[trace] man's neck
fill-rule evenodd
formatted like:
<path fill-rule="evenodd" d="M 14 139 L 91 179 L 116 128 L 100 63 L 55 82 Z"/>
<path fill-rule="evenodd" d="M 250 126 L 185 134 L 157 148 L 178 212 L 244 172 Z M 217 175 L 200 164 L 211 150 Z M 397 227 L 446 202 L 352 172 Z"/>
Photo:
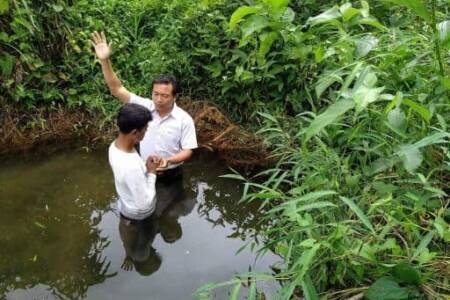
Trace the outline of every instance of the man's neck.
<path fill-rule="evenodd" d="M 134 152 L 135 150 L 134 145 L 135 147 L 134 141 L 127 136 L 123 134 L 118 134 L 120 135 L 116 138 L 115 143 L 116 147 L 125 152 L 130 153 Z"/>
<path fill-rule="evenodd" d="M 174 108 L 175 104 L 174 102 L 171 107 L 167 109 L 156 109 L 160 117 L 163 118 L 170 114 Z"/>

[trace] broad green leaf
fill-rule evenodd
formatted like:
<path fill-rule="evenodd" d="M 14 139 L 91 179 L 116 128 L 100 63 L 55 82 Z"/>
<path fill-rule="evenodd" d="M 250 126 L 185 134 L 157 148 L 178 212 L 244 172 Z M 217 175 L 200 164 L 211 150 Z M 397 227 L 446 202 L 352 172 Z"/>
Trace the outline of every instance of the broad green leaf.
<path fill-rule="evenodd" d="M 403 165 L 408 172 L 413 173 L 421 164 L 423 160 L 423 158 L 422 154 L 418 148 L 413 148 L 409 146 L 411 145 L 406 145 L 405 148 L 401 149 L 400 151 L 400 155 L 399 155 L 403 163 Z"/>
<path fill-rule="evenodd" d="M 305 300 L 319 300 L 319 297 L 314 286 L 310 277 L 309 274 L 305 274 L 304 278 L 302 282 L 302 288 Z"/>
<path fill-rule="evenodd" d="M 269 13 L 274 16 L 277 16 L 286 9 L 289 2 L 289 0 L 263 0 L 264 3 L 268 5 L 270 9 Z"/>
<path fill-rule="evenodd" d="M 429 232 L 425 235 L 418 246 L 414 252 L 412 259 L 414 260 L 416 258 L 427 248 L 429 244 L 432 240 L 434 236 L 435 232 L 434 230 Z"/>
<path fill-rule="evenodd" d="M 359 39 L 356 43 L 356 55 L 359 59 L 365 56 L 371 51 L 377 47 L 379 40 L 375 37 L 371 35 L 369 35 Z"/>
<path fill-rule="evenodd" d="M 414 11 L 417 15 L 421 17 L 427 21 L 431 21 L 431 16 L 425 4 L 420 0 L 384 0 L 403 6 L 405 6 Z"/>
<path fill-rule="evenodd" d="M 388 113 L 394 108 L 394 107 L 399 108 L 403 100 L 403 93 L 401 92 L 397 92 L 395 96 L 394 96 L 389 104 L 385 109 L 385 112 Z"/>
<path fill-rule="evenodd" d="M 339 7 L 335 6 L 334 7 L 314 17 L 310 17 L 307 22 L 313 26 L 331 21 L 331 20 L 335 20 L 341 17 L 341 13 L 340 12 Z"/>
<path fill-rule="evenodd" d="M 446 47 L 450 48 L 450 21 L 445 21 L 438 24 L 437 23 L 437 27 L 439 34 L 439 38 L 440 42 L 446 46 Z"/>
<path fill-rule="evenodd" d="M 321 245 L 320 244 L 316 244 L 310 249 L 303 251 L 303 252 L 300 258 L 296 261 L 295 265 L 299 265 L 300 267 L 300 271 L 298 272 L 298 276 L 297 278 L 302 281 L 304 277 L 309 270 L 310 266 L 311 265 L 314 258 Z"/>
<path fill-rule="evenodd" d="M 398 188 L 398 187 L 394 185 L 385 183 L 380 181 L 375 181 L 372 185 L 375 190 L 380 194 L 384 195 L 385 194 L 391 193 L 399 189 Z"/>
<path fill-rule="evenodd" d="M 235 10 L 230 19 L 229 26 L 230 29 L 234 29 L 237 23 L 241 20 L 247 15 L 256 13 L 260 11 L 260 8 L 255 6 L 242 6 Z"/>
<path fill-rule="evenodd" d="M 438 120 L 440 126 L 443 131 L 447 131 L 448 125 L 447 121 L 445 119 L 441 114 L 436 114 L 436 116 Z"/>
<path fill-rule="evenodd" d="M 377 77 L 373 71 L 372 71 L 370 66 L 366 66 L 360 73 L 354 85 L 351 95 L 353 98 L 358 112 L 365 108 L 368 104 L 373 102 L 377 100 L 383 88 L 375 88 L 377 81 Z"/>
<path fill-rule="evenodd" d="M 408 299 L 409 295 L 408 290 L 409 289 L 400 287 L 397 282 L 392 279 L 388 277 L 382 277 L 372 284 L 369 288 L 365 294 L 365 298 L 368 300 L 397 300 Z"/>
<path fill-rule="evenodd" d="M 290 23 L 294 21 L 295 17 L 295 12 L 289 6 L 284 12 L 281 17 L 281 20 L 284 22 Z"/>
<path fill-rule="evenodd" d="M 417 142 L 413 144 L 408 144 L 400 146 L 399 149 L 394 154 L 399 156 L 403 162 L 405 168 L 408 172 L 413 173 L 415 169 L 419 167 L 423 159 L 423 157 L 419 149 L 433 144 L 439 144 L 448 142 L 444 139 L 449 137 L 449 134 L 445 132 L 439 132 L 426 137 Z"/>
<path fill-rule="evenodd" d="M 353 90 L 354 91 L 358 90 L 359 88 L 363 86 L 371 88 L 371 87 L 375 87 L 375 86 L 377 82 L 377 78 L 376 74 L 372 71 L 372 67 L 370 66 L 366 66 L 360 73 L 354 85 Z"/>
<path fill-rule="evenodd" d="M 1 72 L 4 77 L 8 77 L 12 74 L 14 67 L 15 61 L 15 57 L 10 55 L 6 53 L 4 56 L 0 56 L 0 68 Z"/>
<path fill-rule="evenodd" d="M 10 38 L 6 32 L 0 32 L 0 41 L 2 41 L 6 43 L 8 43 L 10 39 Z"/>
<path fill-rule="evenodd" d="M 428 263 L 436 257 L 436 252 L 431 252 L 427 249 L 429 248 L 425 248 L 416 259 L 418 261 L 419 265 L 423 265 Z"/>
<path fill-rule="evenodd" d="M 278 35 L 276 32 L 272 32 L 264 34 L 263 33 L 260 37 L 261 43 L 260 42 L 260 47 L 258 53 L 258 58 L 260 61 L 262 66 L 262 64 L 264 64 L 266 55 L 269 51 L 274 41 L 277 39 Z"/>
<path fill-rule="evenodd" d="M 387 28 L 378 21 L 377 20 L 373 18 L 367 17 L 368 18 L 364 18 L 357 21 L 357 24 L 364 25 L 368 25 L 378 29 L 382 31 L 385 31 Z"/>
<path fill-rule="evenodd" d="M 242 34 L 243 34 L 242 39 L 244 39 L 248 37 L 254 33 L 255 32 L 257 32 L 266 27 L 270 24 L 266 18 L 266 17 L 258 15 L 252 15 L 246 20 L 244 22 L 241 26 Z"/>
<path fill-rule="evenodd" d="M 62 11 L 63 11 L 64 7 L 63 9 L 63 6 L 59 5 L 52 5 L 53 10 L 58 13 Z"/>
<path fill-rule="evenodd" d="M 441 238 L 446 242 L 450 242 L 450 225 L 441 217 L 437 217 L 433 224 L 436 229 L 439 236 Z"/>
<path fill-rule="evenodd" d="M 9 9 L 9 5 L 8 1 L 10 0 L 0 0 L 0 14 L 2 14 L 8 11 Z"/>
<path fill-rule="evenodd" d="M 229 299 L 230 300 L 236 300 L 238 299 L 241 287 L 241 282 L 239 281 L 234 287 L 232 291 L 231 292 Z"/>
<path fill-rule="evenodd" d="M 354 91 L 353 94 L 353 98 L 355 102 L 356 106 L 356 112 L 360 112 L 364 109 L 371 103 L 377 101 L 381 93 L 384 89 L 384 87 L 375 88 L 371 88 L 364 86 L 363 86 Z"/>
<path fill-rule="evenodd" d="M 420 274 L 416 269 L 409 265 L 405 263 L 400 263 L 394 267 L 393 274 L 396 279 L 403 283 L 411 284 L 416 285 L 420 285 L 421 281 L 421 277 Z"/>
<path fill-rule="evenodd" d="M 316 94 L 319 99 L 322 94 L 323 92 L 336 82 L 344 83 L 342 77 L 337 74 L 332 73 L 330 74 L 325 74 L 321 76 L 317 82 L 315 89 Z"/>
<path fill-rule="evenodd" d="M 375 233 L 375 231 L 369 219 L 368 218 L 360 208 L 350 199 L 346 197 L 341 196 L 340 198 L 343 202 L 349 206 L 351 210 L 355 213 L 365 226 L 374 233 Z"/>
<path fill-rule="evenodd" d="M 394 109 L 388 113 L 387 120 L 388 118 L 388 123 L 393 127 L 397 129 L 402 129 L 405 124 L 406 117 L 402 110 L 400 108 L 396 108 Z"/>
<path fill-rule="evenodd" d="M 214 63 L 204 66 L 203 67 L 207 70 L 211 72 L 212 77 L 217 78 L 215 77 L 219 77 L 224 69 L 223 65 L 219 62 L 221 61 L 215 61 Z"/>
<path fill-rule="evenodd" d="M 305 132 L 305 142 L 309 140 L 313 136 L 317 134 L 324 128 L 328 125 L 336 121 L 338 117 L 344 114 L 355 106 L 355 102 L 351 100 L 342 100 L 333 104 L 326 109 L 326 111 L 316 117 L 312 122 Z"/>
<path fill-rule="evenodd" d="M 353 17 L 359 14 L 360 14 L 360 10 L 353 7 L 351 3 L 348 2 L 342 5 L 341 5 L 339 9 L 344 21 L 346 22 L 350 21 Z"/>
<path fill-rule="evenodd" d="M 445 91 L 450 91 L 450 77 L 442 76 L 439 77 L 441 84 Z M 0 39 L 1 41 L 1 36 Z"/>
<path fill-rule="evenodd" d="M 309 248 L 313 247 L 316 243 L 317 241 L 314 239 L 311 238 L 309 239 L 304 240 L 297 246 L 302 247 Z"/>
<path fill-rule="evenodd" d="M 427 108 L 420 104 L 409 99 L 404 99 L 402 102 L 402 103 L 410 108 L 415 112 L 421 116 L 425 121 L 429 122 L 431 118 L 431 114 L 429 110 Z"/>

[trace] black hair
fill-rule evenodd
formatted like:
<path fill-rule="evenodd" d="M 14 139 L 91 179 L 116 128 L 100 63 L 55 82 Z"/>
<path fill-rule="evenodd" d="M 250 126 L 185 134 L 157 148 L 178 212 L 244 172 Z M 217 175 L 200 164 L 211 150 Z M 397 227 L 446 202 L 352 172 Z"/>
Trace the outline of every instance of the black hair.
<path fill-rule="evenodd" d="M 131 103 L 128 103 L 120 108 L 117 120 L 117 124 L 121 133 L 127 134 L 135 129 L 140 130 L 145 127 L 148 122 L 152 120 L 151 112 L 145 107 L 140 105 Z"/>
<path fill-rule="evenodd" d="M 180 87 L 178 81 L 174 75 L 162 74 L 155 78 L 152 83 L 152 87 L 156 84 L 171 84 L 173 88 L 172 93 L 173 96 L 177 96 L 177 95 L 180 91 Z"/>

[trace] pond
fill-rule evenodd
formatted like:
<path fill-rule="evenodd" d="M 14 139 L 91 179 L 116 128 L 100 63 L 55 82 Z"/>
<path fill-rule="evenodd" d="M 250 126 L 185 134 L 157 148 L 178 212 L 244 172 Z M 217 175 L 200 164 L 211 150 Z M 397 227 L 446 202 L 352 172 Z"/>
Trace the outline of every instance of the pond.
<path fill-rule="evenodd" d="M 106 149 L 96 151 L 74 150 L 43 156 L 7 158 L 0 162 L 0 299 L 194 299 L 193 292 L 203 284 L 230 280 L 236 273 L 249 271 L 270 272 L 270 265 L 279 259 L 270 253 L 256 259 L 256 255 L 247 248 L 236 254 L 239 249 L 247 243 L 254 241 L 258 231 L 261 216 L 254 205 L 237 205 L 242 190 L 238 182 L 218 177 L 230 172 L 218 159 L 210 155 L 197 155 L 186 164 L 183 179 L 178 187 L 158 191 L 158 196 L 168 199 L 161 207 L 159 217 L 154 219 L 144 230 L 129 227 L 121 223 L 117 211 L 117 201 L 112 174 L 107 161 Z M 275 283 L 262 283 L 257 287 L 268 299 L 276 288 Z M 219 289 L 214 292 L 214 299 L 226 299 L 230 289 Z"/>

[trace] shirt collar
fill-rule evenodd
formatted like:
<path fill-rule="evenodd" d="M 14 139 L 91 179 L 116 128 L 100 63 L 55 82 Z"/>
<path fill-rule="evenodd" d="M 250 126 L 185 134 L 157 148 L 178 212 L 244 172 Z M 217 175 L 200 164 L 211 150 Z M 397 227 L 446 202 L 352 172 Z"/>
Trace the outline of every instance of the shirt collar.
<path fill-rule="evenodd" d="M 172 117 L 176 119 L 181 119 L 180 109 L 175 102 L 174 103 L 173 107 L 171 111 L 167 116 L 168 117 Z M 157 113 L 156 110 L 156 106 L 153 104 L 150 111 L 153 113 Z"/>

